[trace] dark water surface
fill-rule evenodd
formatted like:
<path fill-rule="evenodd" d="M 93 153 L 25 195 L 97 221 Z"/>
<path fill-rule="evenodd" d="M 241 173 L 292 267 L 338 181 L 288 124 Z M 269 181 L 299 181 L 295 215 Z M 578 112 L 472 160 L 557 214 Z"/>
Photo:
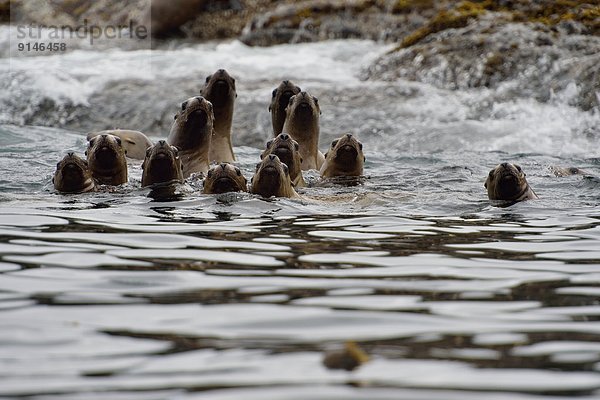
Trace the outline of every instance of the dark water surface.
<path fill-rule="evenodd" d="M 25 103 L 54 92 L 57 102 L 91 101 L 95 93 L 109 90 L 111 71 L 83 67 L 96 61 L 99 54 L 84 50 L 47 58 L 47 64 L 82 61 L 81 66 L 39 74 L 32 65 L 40 59 L 0 64 L 14 79 L 29 82 L 23 90 L 3 99 L 0 135 L 0 397 L 38 399 L 519 399 L 600 398 L 600 160 L 597 152 L 599 112 L 584 112 L 569 104 L 570 93 L 558 93 L 549 103 L 503 97 L 502 90 L 443 91 L 419 82 L 360 82 L 360 67 L 387 48 L 357 41 L 249 49 L 237 43 L 182 48 L 153 53 L 155 63 L 171 66 L 170 75 L 207 74 L 221 65 L 238 77 L 236 155 L 248 179 L 261 151 L 256 145 L 269 136 L 268 96 L 278 80 L 286 76 L 317 95 L 323 108 L 321 149 L 342 132 L 354 132 L 366 146 L 365 183 L 351 187 L 321 184 L 313 171 L 304 175 L 312 185 L 302 191 L 303 199 L 265 201 L 249 195 L 204 196 L 197 181 L 186 182 L 175 201 L 154 200 L 140 186 L 140 162 L 131 161 L 129 184 L 111 191 L 65 196 L 53 193 L 50 180 L 57 161 L 70 149 L 83 154 L 86 132 L 18 124 Z M 489 203 L 482 184 L 489 169 L 502 160 L 521 163 L 540 199 L 502 208 Z M 324 368 L 323 353 L 340 348 L 349 340 L 357 342 L 372 359 L 352 372 Z M 140 55 L 135 52 L 112 52 L 105 55 L 114 67 Z M 557 178 L 551 168 L 577 166 L 589 174 Z M 197 61 L 167 63 L 185 54 Z M 300 52 L 304 62 L 282 62 Z M 124 73 L 117 79 L 140 79 Z"/>

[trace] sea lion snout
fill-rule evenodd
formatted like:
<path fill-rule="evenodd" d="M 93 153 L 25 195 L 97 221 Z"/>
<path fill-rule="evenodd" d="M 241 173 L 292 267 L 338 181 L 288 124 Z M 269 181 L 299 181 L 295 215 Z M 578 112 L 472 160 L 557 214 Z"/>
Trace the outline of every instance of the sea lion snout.
<path fill-rule="evenodd" d="M 79 157 L 73 152 L 68 152 L 57 164 L 57 168 L 53 177 L 52 181 L 56 190 L 65 193 L 78 193 L 90 191 L 96 187 L 87 161 Z"/>
<path fill-rule="evenodd" d="M 529 185 L 526 179 L 526 175 L 519 165 L 503 162 L 490 171 L 483 187 L 487 189 L 489 200 L 498 200 L 517 201 L 538 198 Z"/>
<path fill-rule="evenodd" d="M 214 165 L 207 173 L 207 176 L 204 183 L 203 193 L 210 194 L 218 194 L 232 192 L 248 191 L 247 184 L 247 180 L 243 175 L 241 171 L 238 167 L 226 162 Z"/>
<path fill-rule="evenodd" d="M 278 157 L 280 161 L 287 166 L 292 182 L 296 187 L 305 186 L 305 183 L 301 171 L 302 156 L 300 154 L 300 146 L 288 133 L 281 133 L 273 139 L 269 140 L 266 144 L 266 148 L 261 155 L 261 159 L 265 159 L 269 155 L 274 155 Z"/>
<path fill-rule="evenodd" d="M 325 162 L 320 171 L 322 176 L 326 178 L 340 176 L 361 176 L 363 172 L 363 168 L 365 159 L 363 152 L 363 145 L 351 133 L 347 133 L 339 138 L 332 141 L 330 149 L 325 156 Z"/>
<path fill-rule="evenodd" d="M 173 181 L 182 182 L 183 180 L 182 164 L 177 147 L 169 145 L 165 140 L 159 140 L 155 145 L 148 148 L 146 154 L 142 167 L 143 171 L 142 178 L 142 186 L 149 186 L 155 184 L 173 182 Z"/>
<path fill-rule="evenodd" d="M 258 194 L 264 197 L 269 197 L 273 196 L 280 197 L 298 197 L 292 185 L 288 167 L 274 154 L 267 154 L 257 166 L 256 172 L 252 180 L 252 193 Z"/>

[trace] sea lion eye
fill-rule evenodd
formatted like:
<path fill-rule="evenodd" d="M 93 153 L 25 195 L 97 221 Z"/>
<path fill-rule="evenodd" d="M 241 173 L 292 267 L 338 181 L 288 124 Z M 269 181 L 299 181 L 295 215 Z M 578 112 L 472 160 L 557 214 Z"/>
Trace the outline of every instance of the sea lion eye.
<path fill-rule="evenodd" d="M 146 156 L 150 156 L 150 155 L 152 151 L 152 147 L 148 147 L 146 151 Z"/>
<path fill-rule="evenodd" d="M 115 137 L 115 139 L 118 145 L 121 146 L 122 146 L 122 142 L 121 138 L 117 137 Z"/>
<path fill-rule="evenodd" d="M 359 148 L 362 152 L 363 148 L 363 144 L 359 142 L 358 144 L 359 146 Z"/>
<path fill-rule="evenodd" d="M 492 179 L 493 179 L 493 170 L 491 170 L 488 175 L 489 178 Z"/>
<path fill-rule="evenodd" d="M 205 83 L 208 83 L 210 80 L 212 76 L 213 75 L 210 75 L 206 77 Z"/>
<path fill-rule="evenodd" d="M 240 169 L 236 167 L 235 169 L 237 176 L 241 176 L 241 171 Z"/>
<path fill-rule="evenodd" d="M 317 104 L 318 105 L 319 104 L 318 99 L 317 97 L 313 96 L 313 99 L 316 105 Z"/>
<path fill-rule="evenodd" d="M 334 140 L 333 142 L 332 140 L 331 147 L 333 148 L 337 145 L 338 141 L 339 140 Z"/>
<path fill-rule="evenodd" d="M 60 169 L 61 162 L 58 162 L 56 166 L 58 170 L 59 169 Z"/>
<path fill-rule="evenodd" d="M 300 146 L 299 145 L 296 141 L 294 144 L 294 146 L 296 151 L 299 151 Z"/>
<path fill-rule="evenodd" d="M 266 147 L 267 149 L 270 148 L 273 143 L 273 140 L 269 140 L 266 144 Z"/>
<path fill-rule="evenodd" d="M 272 92 L 272 97 L 275 98 L 277 93 L 277 89 L 274 89 Z"/>
<path fill-rule="evenodd" d="M 207 178 L 211 178 L 213 174 L 213 169 L 209 169 L 211 170 L 208 170 L 207 174 Z"/>
<path fill-rule="evenodd" d="M 96 137 L 95 137 L 91 139 L 90 139 L 89 143 L 89 147 L 91 147 L 95 144 L 96 140 Z"/>
<path fill-rule="evenodd" d="M 189 102 L 185 101 L 181 104 L 181 109 L 182 111 L 186 109 L 187 105 L 187 103 Z"/>
<path fill-rule="evenodd" d="M 515 168 L 520 172 L 522 172 L 522 168 L 520 166 L 515 164 Z"/>
<path fill-rule="evenodd" d="M 257 163 L 256 166 L 256 170 L 257 172 L 260 167 L 261 163 Z"/>
<path fill-rule="evenodd" d="M 289 175 L 289 169 L 287 165 L 285 164 L 281 165 L 283 166 L 283 169 L 286 175 Z"/>

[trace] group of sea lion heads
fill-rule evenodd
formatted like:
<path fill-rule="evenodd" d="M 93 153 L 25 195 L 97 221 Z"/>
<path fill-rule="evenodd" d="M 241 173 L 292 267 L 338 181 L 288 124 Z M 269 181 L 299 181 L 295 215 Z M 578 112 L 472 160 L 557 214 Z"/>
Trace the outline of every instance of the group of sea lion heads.
<path fill-rule="evenodd" d="M 268 141 L 249 185 L 241 170 L 236 166 L 231 137 L 232 119 L 236 94 L 235 79 L 222 69 L 207 77 L 199 95 L 185 100 L 176 115 L 167 138 L 154 144 L 141 132 L 121 129 L 89 133 L 85 160 L 70 151 L 58 164 L 53 179 L 55 190 L 64 193 L 80 193 L 94 190 L 100 185 L 120 185 L 128 181 L 126 156 L 135 159 L 143 159 L 142 187 L 182 182 L 193 174 L 204 174 L 203 192 L 209 194 L 242 191 L 248 191 L 266 197 L 299 197 L 295 189 L 306 185 L 301 171 L 316 169 L 323 178 L 362 176 L 364 163 L 363 145 L 350 132 L 333 141 L 325 156 L 319 150 L 319 120 L 321 112 L 318 99 L 288 80 L 283 81 L 273 92 L 269 110 L 271 114 L 274 138 Z M 538 198 L 529 186 L 521 167 L 503 162 L 490 172 L 485 184 L 490 199 L 515 201 Z"/>

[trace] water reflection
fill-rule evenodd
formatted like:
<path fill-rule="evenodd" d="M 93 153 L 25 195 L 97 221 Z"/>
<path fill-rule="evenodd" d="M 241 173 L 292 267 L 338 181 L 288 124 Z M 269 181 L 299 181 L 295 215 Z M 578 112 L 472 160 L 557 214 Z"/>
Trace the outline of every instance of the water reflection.
<path fill-rule="evenodd" d="M 261 395 L 277 384 L 281 397 L 298 385 L 324 385 L 323 398 L 343 390 L 343 385 L 361 383 L 366 397 L 376 398 L 388 388 L 402 388 L 398 393 L 411 393 L 409 388 L 436 389 L 441 399 L 461 394 L 492 398 L 490 391 L 503 391 L 507 398 L 528 399 L 547 393 L 594 397 L 599 393 L 600 327 L 597 298 L 599 217 L 591 215 L 567 215 L 536 219 L 518 213 L 461 217 L 338 216 L 326 215 L 297 216 L 281 214 L 244 217 L 233 210 L 193 214 L 197 201 L 176 206 L 148 203 L 70 209 L 68 219 L 53 209 L 1 208 L 0 308 L 5 325 L 0 329 L 1 395 L 26 396 L 54 393 L 68 398 L 84 392 L 105 392 L 109 398 L 132 391 L 141 398 L 149 392 L 159 396 L 172 390 L 203 391 L 225 386 L 240 389 L 252 384 Z M 329 370 L 322 365 L 323 353 L 349 339 L 357 342 L 373 359 L 353 372 Z M 264 202 L 247 197 L 235 203 L 243 209 L 244 202 Z M 212 396 L 227 396 L 228 391 L 216 391 Z M 24 384 L 34 377 L 36 385 Z M 284 210 L 286 203 L 273 202 Z M 201 393 L 184 396 L 203 398 Z"/>

